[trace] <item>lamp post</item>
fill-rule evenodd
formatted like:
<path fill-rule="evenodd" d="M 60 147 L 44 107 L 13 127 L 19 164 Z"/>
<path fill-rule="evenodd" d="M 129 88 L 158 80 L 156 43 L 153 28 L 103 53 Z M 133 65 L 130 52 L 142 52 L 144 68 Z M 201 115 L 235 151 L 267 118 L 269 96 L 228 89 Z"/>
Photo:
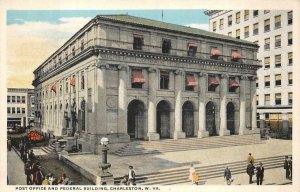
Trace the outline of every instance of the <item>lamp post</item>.
<path fill-rule="evenodd" d="M 112 167 L 111 166 L 111 164 L 107 162 L 107 152 L 109 149 L 107 146 L 109 142 L 109 139 L 105 137 L 103 137 L 100 142 L 101 142 L 102 160 L 99 164 L 99 168 L 102 168 L 98 171 L 96 183 L 98 185 L 113 185 L 114 183 L 113 175 L 109 172 L 108 173 L 108 168 Z"/>

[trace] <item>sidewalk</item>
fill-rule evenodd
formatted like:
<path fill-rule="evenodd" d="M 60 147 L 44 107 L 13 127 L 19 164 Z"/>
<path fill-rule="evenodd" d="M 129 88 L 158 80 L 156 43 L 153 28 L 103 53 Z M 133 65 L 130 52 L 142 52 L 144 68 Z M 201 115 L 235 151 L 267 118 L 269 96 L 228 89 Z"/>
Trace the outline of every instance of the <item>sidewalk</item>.
<path fill-rule="evenodd" d="M 110 171 L 115 177 L 120 177 L 127 173 L 128 169 L 128 165 L 133 165 L 137 174 L 145 174 L 181 168 L 186 168 L 188 173 L 190 163 L 194 163 L 197 166 L 205 166 L 240 161 L 245 160 L 245 167 L 246 165 L 246 160 L 249 152 L 251 152 L 256 159 L 283 155 L 292 155 L 292 141 L 288 140 L 284 140 L 270 139 L 261 144 L 239 146 L 198 150 L 185 151 L 164 153 L 165 154 L 154 154 L 133 156 L 121 157 L 111 154 L 108 155 L 108 162 L 112 164 Z M 95 176 L 99 169 L 98 164 L 101 160 L 101 155 L 85 154 L 83 155 L 75 155 L 63 156 L 69 161 L 75 164 L 81 170 Z M 266 180 L 265 184 L 270 183 L 283 183 L 288 182 L 285 178 L 283 169 L 281 174 L 280 169 L 266 170 Z M 241 174 L 236 176 L 234 184 L 248 184 L 248 178 L 246 174 Z M 225 184 L 223 178 L 216 178 L 207 180 L 206 184 Z M 279 179 L 283 177 L 283 180 Z"/>
<path fill-rule="evenodd" d="M 11 151 L 7 151 L 7 172 L 9 181 L 9 185 L 26 185 L 26 177 L 24 171 L 24 164 L 23 162 L 13 149 Z"/>

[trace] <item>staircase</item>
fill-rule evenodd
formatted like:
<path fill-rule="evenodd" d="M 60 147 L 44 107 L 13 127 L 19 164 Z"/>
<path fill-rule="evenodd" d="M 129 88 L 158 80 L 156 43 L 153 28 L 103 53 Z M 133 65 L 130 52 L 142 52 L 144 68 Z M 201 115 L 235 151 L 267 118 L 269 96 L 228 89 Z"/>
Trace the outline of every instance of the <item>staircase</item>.
<path fill-rule="evenodd" d="M 53 142 L 52 145 L 49 145 L 45 147 L 41 147 L 42 151 L 43 151 L 48 154 L 52 152 L 53 151 L 55 151 L 55 145 Z"/>
<path fill-rule="evenodd" d="M 157 141 L 132 141 L 127 145 L 115 151 L 115 154 L 119 156 L 128 156 L 148 154 L 163 153 L 168 152 L 179 151 L 194 150 L 214 148 L 227 147 L 246 145 L 259 144 L 263 142 L 261 142 L 259 134 L 254 134 L 250 135 L 238 135 L 224 136 L 220 136 L 201 138 L 189 138 L 176 140 L 170 139 L 161 140 Z"/>
<path fill-rule="evenodd" d="M 188 183 L 191 181 L 188 179 L 189 175 L 189 168 L 177 168 L 179 169 L 166 171 L 147 174 L 137 175 L 136 178 L 136 185 L 171 185 Z M 205 184 L 205 180 L 216 178 L 224 178 L 224 170 L 227 165 L 231 171 L 232 175 L 244 173 L 246 174 L 246 168 L 247 164 L 246 161 L 238 161 L 236 162 L 228 163 L 212 165 L 208 166 L 195 166 L 195 170 L 200 176 L 200 185 Z M 286 156 L 276 156 L 272 157 L 256 159 L 255 167 L 259 161 L 263 163 L 265 169 L 271 169 L 278 168 L 282 167 L 285 157 Z M 114 181 L 116 186 L 120 184 L 121 177 L 116 177 Z M 285 184 L 290 184 L 289 182 Z"/>

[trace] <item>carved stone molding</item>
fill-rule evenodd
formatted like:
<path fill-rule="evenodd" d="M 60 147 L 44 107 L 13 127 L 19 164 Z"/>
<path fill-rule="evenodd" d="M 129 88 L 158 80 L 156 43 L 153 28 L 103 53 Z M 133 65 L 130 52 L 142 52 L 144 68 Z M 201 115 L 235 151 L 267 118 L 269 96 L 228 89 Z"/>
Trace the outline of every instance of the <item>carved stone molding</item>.
<path fill-rule="evenodd" d="M 123 71 L 128 71 L 129 69 L 128 65 L 124 64 L 120 64 L 119 66 L 118 64 L 118 70 Z"/>
<path fill-rule="evenodd" d="M 184 71 L 180 70 L 175 70 L 174 73 L 176 75 L 184 75 Z"/>
<path fill-rule="evenodd" d="M 228 77 L 228 74 L 222 74 L 219 76 L 223 79 L 228 79 L 229 75 Z"/>
<path fill-rule="evenodd" d="M 242 80 L 248 80 L 248 77 L 245 75 L 243 75 L 239 78 Z"/>
<path fill-rule="evenodd" d="M 249 76 L 249 80 L 251 81 L 255 81 L 259 78 L 256 76 Z"/>
<path fill-rule="evenodd" d="M 207 73 L 201 72 L 199 73 L 199 77 L 207 77 L 209 75 Z"/>
<path fill-rule="evenodd" d="M 151 68 L 148 68 L 148 72 L 150 73 L 154 73 L 158 71 L 157 70 L 156 68 L 149 67 Z"/>
<path fill-rule="evenodd" d="M 108 64 L 100 63 L 102 62 L 97 62 L 96 65 L 97 68 L 104 69 L 109 69 L 109 65 Z"/>

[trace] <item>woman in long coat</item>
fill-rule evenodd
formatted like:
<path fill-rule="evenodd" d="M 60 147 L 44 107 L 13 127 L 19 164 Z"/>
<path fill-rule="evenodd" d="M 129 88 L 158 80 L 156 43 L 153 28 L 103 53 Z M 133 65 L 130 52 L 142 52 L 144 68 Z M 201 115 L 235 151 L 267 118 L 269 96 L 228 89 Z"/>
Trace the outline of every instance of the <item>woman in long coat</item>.
<path fill-rule="evenodd" d="M 189 171 L 189 180 L 193 181 L 192 182 L 193 185 L 194 183 L 193 173 L 194 175 L 195 173 L 196 172 L 193 164 L 191 164 Z"/>

